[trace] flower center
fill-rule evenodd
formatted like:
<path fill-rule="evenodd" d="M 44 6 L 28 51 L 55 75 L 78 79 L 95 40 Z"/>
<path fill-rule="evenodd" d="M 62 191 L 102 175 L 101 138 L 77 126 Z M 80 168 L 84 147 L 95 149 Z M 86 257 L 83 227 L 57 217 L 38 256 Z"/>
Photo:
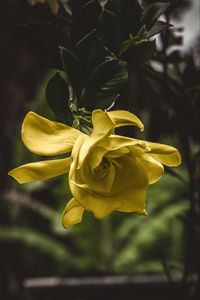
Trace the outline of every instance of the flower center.
<path fill-rule="evenodd" d="M 109 159 L 103 158 L 100 164 L 98 164 L 100 165 L 96 167 L 94 171 L 94 175 L 96 179 L 100 179 L 101 180 L 108 174 L 110 166 L 110 162 L 107 160 Z"/>

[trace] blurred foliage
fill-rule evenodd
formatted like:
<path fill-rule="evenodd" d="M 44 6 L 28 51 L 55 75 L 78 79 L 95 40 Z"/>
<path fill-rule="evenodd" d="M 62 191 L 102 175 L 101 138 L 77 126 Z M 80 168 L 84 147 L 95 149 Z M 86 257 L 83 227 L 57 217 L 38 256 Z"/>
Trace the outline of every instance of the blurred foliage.
<path fill-rule="evenodd" d="M 1 258 L 4 272 L 7 267 L 4 261 L 4 256 L 8 261 L 12 253 L 6 251 L 12 245 L 13 249 L 22 249 L 23 255 L 15 258 L 23 276 L 122 273 L 166 273 L 165 264 L 173 274 L 182 274 L 184 281 L 191 274 L 198 272 L 199 228 L 199 179 L 200 175 L 199 124 L 199 67 L 194 52 L 183 54 L 178 47 L 182 42 L 179 30 L 172 25 L 171 17 L 180 13 L 187 1 L 155 1 L 115 0 L 101 1 L 73 0 L 60 2 L 58 15 L 52 15 L 49 7 L 41 4 L 31 7 L 21 1 L 23 10 L 18 13 L 14 32 L 36 64 L 40 66 L 42 71 L 34 86 L 35 92 L 32 101 L 17 105 L 19 111 L 26 111 L 33 110 L 51 119 L 72 124 L 85 132 L 91 131 L 89 123 L 91 112 L 96 107 L 104 109 L 114 105 L 118 108 L 125 108 L 139 115 L 144 121 L 146 128 L 145 138 L 177 146 L 180 150 L 183 158 L 183 165 L 175 171 L 168 171 L 156 185 L 149 188 L 147 199 L 148 216 L 125 215 L 116 213 L 102 221 L 94 219 L 92 215 L 85 213 L 83 222 L 67 230 L 62 229 L 60 222 L 60 215 L 71 196 L 66 177 L 58 178 L 25 186 L 19 186 L 10 180 L 1 189 L 0 232 Z M 40 159 L 26 150 L 19 140 L 20 130 L 19 120 L 9 143 L 10 155 L 5 167 L 7 172 L 9 167 Z M 2 133 L 4 143 L 2 161 L 2 166 L 7 153 L 6 142 L 7 137 Z M 134 130 L 126 129 L 121 134 L 134 135 Z"/>

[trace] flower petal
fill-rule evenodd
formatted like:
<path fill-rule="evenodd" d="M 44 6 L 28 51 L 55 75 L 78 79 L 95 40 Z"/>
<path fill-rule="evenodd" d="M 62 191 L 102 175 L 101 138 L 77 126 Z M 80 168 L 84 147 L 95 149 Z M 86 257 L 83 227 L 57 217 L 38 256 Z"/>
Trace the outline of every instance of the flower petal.
<path fill-rule="evenodd" d="M 115 127 L 114 124 L 108 114 L 108 113 L 105 112 L 99 109 L 92 111 L 92 118 L 93 128 L 92 137 L 99 140 L 99 139 L 103 139 L 101 138 L 108 136 L 112 133 L 113 133 Z"/>
<path fill-rule="evenodd" d="M 57 0 L 47 0 L 47 2 L 51 8 L 52 13 L 56 15 L 58 13 L 59 7 Z"/>
<path fill-rule="evenodd" d="M 24 144 L 30 151 L 39 155 L 43 155 L 47 156 L 63 154 L 71 151 L 74 144 L 78 136 L 82 134 L 81 132 L 71 127 L 64 124 L 52 121 L 40 116 L 33 112 L 29 112 L 26 116 L 23 123 L 22 128 L 22 139 Z"/>
<path fill-rule="evenodd" d="M 115 127 L 126 126 L 130 126 L 130 125 L 138 127 L 143 131 L 144 130 L 144 126 L 137 116 L 127 111 L 121 110 L 115 110 L 117 111 L 113 111 L 107 112 L 108 115 L 112 121 L 114 123 Z"/>
<path fill-rule="evenodd" d="M 72 181 L 70 181 L 70 188 L 72 192 L 72 193 L 76 198 L 79 203 L 88 211 L 92 212 L 96 218 L 104 218 L 117 208 L 120 207 L 121 203 L 119 200 L 114 197 L 105 197 L 91 191 L 90 193 L 87 189 L 82 188 Z"/>
<path fill-rule="evenodd" d="M 26 164 L 12 170 L 8 173 L 11 176 L 21 184 L 25 183 L 29 183 L 35 181 L 47 179 L 61 175 L 65 173 L 69 172 L 71 161 L 71 157 L 68 158 L 56 160 L 49 160 L 32 163 Z"/>
<path fill-rule="evenodd" d="M 177 166 L 181 164 L 181 157 L 179 151 L 174 147 L 163 144 L 148 142 L 145 141 L 146 145 L 151 149 L 149 153 L 148 154 L 161 163 L 165 165 L 170 167 Z"/>
<path fill-rule="evenodd" d="M 91 136 L 86 138 L 84 136 L 79 138 L 75 144 L 73 148 L 72 154 L 73 160 L 78 160 L 77 164 L 77 168 L 80 168 L 86 157 L 89 153 L 91 153 L 92 149 L 96 148 L 100 142 L 105 142 L 105 140 L 108 136 L 112 134 L 114 130 L 114 124 L 105 112 L 99 109 L 93 111 L 92 114 L 93 131 Z"/>
<path fill-rule="evenodd" d="M 147 187 L 142 187 L 144 188 L 131 188 L 127 190 L 123 193 L 122 194 L 117 196 L 119 198 L 121 198 L 121 205 L 118 209 L 117 207 L 117 211 L 124 212 L 133 212 L 139 214 L 146 215 L 145 205 L 146 197 L 146 191 Z"/>
<path fill-rule="evenodd" d="M 81 222 L 82 221 L 83 211 L 84 213 L 84 209 L 73 197 L 67 204 L 63 212 L 62 219 L 62 225 L 66 228 L 70 227 L 70 226 Z"/>
<path fill-rule="evenodd" d="M 106 143 L 99 143 L 99 146 L 104 148 L 108 151 L 115 151 L 124 147 L 128 147 L 128 148 L 133 146 L 137 146 L 145 150 L 146 150 L 147 145 L 146 144 L 144 141 L 136 139 L 126 137 L 117 135 L 111 135 L 106 139 Z"/>
<path fill-rule="evenodd" d="M 148 185 L 148 178 L 147 173 L 142 163 L 141 164 L 142 157 L 140 153 L 138 154 L 135 150 L 135 155 L 128 155 L 130 154 L 112 160 L 115 165 L 116 165 L 115 180 L 114 180 L 112 188 L 110 192 L 110 196 L 116 196 L 131 188 L 140 188 Z"/>
<path fill-rule="evenodd" d="M 149 184 L 152 184 L 156 182 L 160 179 L 164 172 L 164 168 L 162 164 L 160 162 L 149 155 L 145 153 L 144 153 L 141 158 L 141 162 L 143 165 L 146 171 L 147 177 L 148 175 Z"/>

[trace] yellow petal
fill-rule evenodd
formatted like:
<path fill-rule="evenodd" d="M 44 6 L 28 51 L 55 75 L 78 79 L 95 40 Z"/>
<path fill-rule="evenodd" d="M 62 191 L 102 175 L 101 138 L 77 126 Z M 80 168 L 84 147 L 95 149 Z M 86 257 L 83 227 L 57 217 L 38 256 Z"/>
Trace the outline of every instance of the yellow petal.
<path fill-rule="evenodd" d="M 126 126 L 130 126 L 130 125 L 138 127 L 143 131 L 144 130 L 144 126 L 137 116 L 127 111 L 121 110 L 115 110 L 117 111 L 113 111 L 107 112 L 108 115 L 112 121 L 114 123 L 115 127 Z"/>
<path fill-rule="evenodd" d="M 55 160 L 49 160 L 26 164 L 12 170 L 8 173 L 11 176 L 21 184 L 25 183 L 29 183 L 35 181 L 47 179 L 61 175 L 65 173 L 69 172 L 71 161 L 71 157 L 63 159 Z"/>
<path fill-rule="evenodd" d="M 145 169 L 142 163 L 141 162 L 141 155 L 140 157 L 136 151 L 134 154 L 130 155 L 129 154 L 118 158 L 115 160 L 114 158 L 112 161 L 116 166 L 115 174 L 115 178 L 113 184 L 110 194 L 112 196 L 116 196 L 131 188 L 140 188 L 148 185 L 148 177 Z"/>
<path fill-rule="evenodd" d="M 93 128 L 92 135 L 89 137 L 80 137 L 75 144 L 73 148 L 72 154 L 73 160 L 79 161 L 77 163 L 77 168 L 80 168 L 86 157 L 90 154 L 92 150 L 97 148 L 99 143 L 101 142 L 105 142 L 108 136 L 112 134 L 114 130 L 114 124 L 105 112 L 101 110 L 94 110 L 92 114 L 92 118 Z"/>
<path fill-rule="evenodd" d="M 48 4 L 51 8 L 51 10 L 53 14 L 57 14 L 58 12 L 59 6 L 57 0 L 28 0 L 28 1 L 32 6 L 38 3 L 43 3 L 47 2 Z"/>
<path fill-rule="evenodd" d="M 114 173 L 109 170 L 107 180 L 106 184 L 103 179 L 97 179 L 96 185 L 91 173 L 89 178 L 88 173 L 80 174 L 77 170 L 78 176 L 70 171 L 69 182 L 72 193 L 80 204 L 87 210 L 92 212 L 97 218 L 102 218 L 110 214 L 113 210 L 120 209 L 136 212 L 142 214 L 144 207 L 145 198 L 143 197 L 143 202 L 138 195 L 142 194 L 148 184 L 147 174 L 143 165 L 127 155 L 118 157 L 115 164 L 115 159 L 111 159 L 112 163 L 112 167 L 114 167 Z M 139 191 L 137 195 L 137 199 L 130 203 L 129 199 L 132 199 L 134 190 Z M 88 185 L 80 184 L 84 177 Z M 131 206 L 126 207 L 127 201 Z M 123 200 L 124 204 L 122 206 Z"/>
<path fill-rule="evenodd" d="M 92 118 L 93 128 L 92 137 L 95 137 L 95 139 L 101 139 L 104 137 L 108 136 L 112 133 L 113 133 L 115 127 L 114 124 L 111 119 L 108 115 L 109 114 L 99 109 L 92 111 Z"/>
<path fill-rule="evenodd" d="M 121 148 L 126 147 L 128 148 L 134 146 L 134 147 L 137 146 L 145 150 L 147 146 L 145 142 L 141 140 L 130 138 L 122 136 L 116 135 L 112 135 L 107 138 L 106 143 L 99 143 L 99 146 L 104 148 L 108 151 L 115 151 L 119 149 L 123 149 Z"/>
<path fill-rule="evenodd" d="M 121 199 L 121 205 L 118 209 L 117 207 L 117 211 L 124 212 L 133 212 L 139 214 L 146 215 L 145 207 L 146 195 L 146 191 L 147 187 L 145 185 L 144 187 L 136 188 L 138 187 L 131 188 L 118 195 L 117 198 Z"/>
<path fill-rule="evenodd" d="M 22 128 L 22 139 L 24 144 L 30 151 L 39 155 L 43 155 L 47 156 L 63 154 L 71 151 L 74 144 L 78 136 L 82 134 L 81 132 L 71 127 L 64 124 L 52 121 L 40 116 L 33 112 L 29 112 L 26 116 L 23 123 Z"/>
<path fill-rule="evenodd" d="M 58 13 L 59 7 L 57 0 L 47 0 L 47 2 L 51 8 L 52 13 L 56 15 Z"/>
<path fill-rule="evenodd" d="M 151 149 L 149 153 L 148 154 L 161 163 L 165 165 L 170 167 L 177 166 L 181 164 L 181 157 L 179 151 L 174 147 L 163 144 L 149 142 L 145 142 L 150 149 Z"/>
<path fill-rule="evenodd" d="M 107 151 L 105 148 L 101 147 L 97 147 L 99 146 L 96 147 L 90 151 L 90 153 L 87 158 L 87 162 L 86 162 L 91 173 L 93 173 L 95 169 L 95 168 L 99 166 L 104 156 Z"/>
<path fill-rule="evenodd" d="M 70 188 L 73 194 L 77 200 L 87 211 L 91 211 L 97 219 L 98 218 L 104 218 L 117 208 L 120 207 L 121 203 L 119 200 L 114 197 L 105 197 L 91 191 L 91 192 L 83 188 L 82 188 L 72 181 L 70 181 Z"/>
<path fill-rule="evenodd" d="M 142 163 L 146 171 L 148 177 L 149 183 L 150 184 L 152 184 L 156 182 L 160 179 L 164 172 L 164 168 L 162 164 L 160 162 L 149 155 L 145 153 L 141 156 L 141 165 Z"/>
<path fill-rule="evenodd" d="M 70 226 L 81 222 L 82 221 L 83 211 L 84 213 L 84 209 L 73 197 L 67 204 L 63 212 L 62 219 L 62 223 L 65 228 L 71 227 Z"/>

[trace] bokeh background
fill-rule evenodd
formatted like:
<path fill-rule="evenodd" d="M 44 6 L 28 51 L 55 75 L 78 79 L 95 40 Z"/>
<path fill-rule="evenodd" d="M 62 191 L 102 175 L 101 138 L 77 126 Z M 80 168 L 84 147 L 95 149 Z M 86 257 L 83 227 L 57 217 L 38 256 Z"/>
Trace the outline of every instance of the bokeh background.
<path fill-rule="evenodd" d="M 62 34 L 38 27 L 31 26 L 32 22 L 44 20 L 54 23 L 56 16 L 52 15 L 48 6 L 31 7 L 25 0 L 1 0 L 0 7 L 0 166 L 0 296 L 1 300 L 14 299 L 24 299 L 23 283 L 26 278 L 51 277 L 51 276 L 66 277 L 72 276 L 77 277 L 115 275 L 144 275 L 149 279 L 153 273 L 164 277 L 173 282 L 173 278 L 181 278 L 184 287 L 188 281 L 192 283 L 187 290 L 187 299 L 197 299 L 197 293 L 199 265 L 199 190 L 200 168 L 199 135 L 199 69 L 200 65 L 199 52 L 199 0 L 172 1 L 174 5 L 167 17 L 169 23 L 174 25 L 164 34 L 157 36 L 157 55 L 147 63 L 141 59 L 140 64 L 132 59 L 129 66 L 129 80 L 122 90 L 119 107 L 132 111 L 142 119 L 145 125 L 145 132 L 141 135 L 129 129 L 122 132 L 128 135 L 135 135 L 148 140 L 170 144 L 179 148 L 183 158 L 183 163 L 179 168 L 168 170 L 159 182 L 149 188 L 147 198 L 148 218 L 131 214 L 114 213 L 103 220 L 97 220 L 90 213 L 85 213 L 83 222 L 67 230 L 63 229 L 60 220 L 62 211 L 71 196 L 67 182 L 67 176 L 62 176 L 51 180 L 20 186 L 7 176 L 7 172 L 18 165 L 39 160 L 37 156 L 30 153 L 23 145 L 20 139 L 20 128 L 25 115 L 30 109 L 51 119 L 55 119 L 46 102 L 45 91 L 47 83 L 54 71 L 52 62 L 55 52 L 54 46 L 62 39 Z M 65 299 L 88 299 L 86 298 L 69 298 L 65 295 Z M 23 25 L 30 24 L 30 29 Z M 163 15 L 162 20 L 167 18 Z"/>

